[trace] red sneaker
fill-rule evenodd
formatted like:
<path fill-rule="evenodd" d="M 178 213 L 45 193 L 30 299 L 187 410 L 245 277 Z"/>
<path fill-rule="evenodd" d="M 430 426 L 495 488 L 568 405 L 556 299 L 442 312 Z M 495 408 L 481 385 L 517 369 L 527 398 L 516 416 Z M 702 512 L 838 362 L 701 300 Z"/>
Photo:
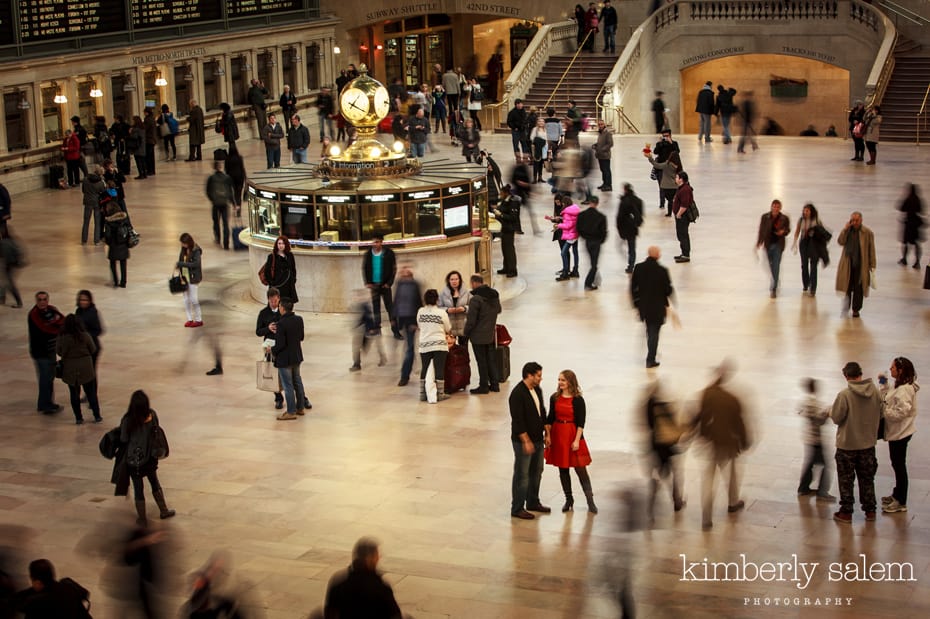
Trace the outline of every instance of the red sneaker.
<path fill-rule="evenodd" d="M 190 326 L 193 328 L 199 327 L 203 326 L 204 323 L 201 321 L 193 321 Z"/>
<path fill-rule="evenodd" d="M 188 328 L 194 326 L 194 322 L 192 321 L 187 321 L 184 323 L 184 327 Z"/>

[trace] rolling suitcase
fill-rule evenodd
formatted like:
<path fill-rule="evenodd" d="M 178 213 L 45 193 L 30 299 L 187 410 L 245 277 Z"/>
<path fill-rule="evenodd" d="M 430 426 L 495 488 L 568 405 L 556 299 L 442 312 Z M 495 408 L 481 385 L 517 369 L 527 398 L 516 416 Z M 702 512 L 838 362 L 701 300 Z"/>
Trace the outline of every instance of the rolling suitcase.
<path fill-rule="evenodd" d="M 509 346 L 497 346 L 494 350 L 495 362 L 497 365 L 497 377 L 499 382 L 506 382 L 510 376 L 510 350 Z"/>
<path fill-rule="evenodd" d="M 49 166 L 49 188 L 54 189 L 59 189 L 61 186 L 61 182 L 65 175 L 65 170 L 64 166 L 55 164 Z"/>
<path fill-rule="evenodd" d="M 444 374 L 445 378 L 445 392 L 449 394 L 466 389 L 470 382 L 471 373 L 470 368 L 470 359 L 466 346 L 455 344 L 450 348 L 446 358 Z"/>
<path fill-rule="evenodd" d="M 235 223 L 231 230 L 232 234 L 233 250 L 243 250 L 248 249 L 248 246 L 241 241 L 239 237 L 240 234 L 245 228 L 241 220 Z"/>
<path fill-rule="evenodd" d="M 122 153 L 116 156 L 117 166 L 119 171 L 123 174 L 127 176 L 131 174 L 131 156 L 127 153 Z"/>

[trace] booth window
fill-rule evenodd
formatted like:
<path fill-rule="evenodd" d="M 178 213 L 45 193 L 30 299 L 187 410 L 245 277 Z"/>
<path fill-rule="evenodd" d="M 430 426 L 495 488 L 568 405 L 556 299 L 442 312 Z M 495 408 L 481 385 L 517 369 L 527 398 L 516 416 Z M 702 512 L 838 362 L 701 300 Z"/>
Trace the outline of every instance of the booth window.
<path fill-rule="evenodd" d="M 18 109 L 23 96 L 20 91 L 4 93 L 3 101 L 4 105 L 5 124 L 7 140 L 7 150 L 11 151 L 25 149 L 29 148 L 28 138 L 26 130 L 27 122 L 27 115 L 25 110 Z"/>
<path fill-rule="evenodd" d="M 126 122 L 130 122 L 132 118 L 133 114 L 131 106 L 130 97 L 124 90 L 124 86 L 127 80 L 125 76 L 121 75 L 115 75 L 111 77 L 111 93 L 114 117 L 120 114 Z"/>
<path fill-rule="evenodd" d="M 159 89 L 154 83 L 158 76 L 158 71 L 146 71 L 143 79 L 144 87 L 144 101 L 145 107 L 151 107 L 156 109 L 160 108 L 161 103 Z"/>
<path fill-rule="evenodd" d="M 364 204 L 365 217 L 362 222 L 361 240 L 371 240 L 374 233 L 379 233 L 389 240 L 403 237 L 403 212 L 400 202 Z"/>
<path fill-rule="evenodd" d="M 339 241 L 359 241 L 357 232 L 358 228 L 358 208 L 356 204 L 324 204 L 317 204 L 321 216 L 320 227 L 320 240 Z"/>
<path fill-rule="evenodd" d="M 428 236 L 442 234 L 441 219 L 441 212 L 442 208 L 440 197 L 432 199 L 404 203 L 404 237 Z"/>
<path fill-rule="evenodd" d="M 266 198 L 259 195 L 250 188 L 248 192 L 248 202 L 250 217 L 250 227 L 254 234 L 260 234 L 275 237 L 280 235 L 281 226 L 280 228 L 278 205 L 276 200 Z"/>
<path fill-rule="evenodd" d="M 62 111 L 60 105 L 55 103 L 54 99 L 59 90 L 54 86 L 50 86 L 41 88 L 43 127 L 45 137 L 46 144 L 63 140 Z"/>
<path fill-rule="evenodd" d="M 320 78 L 319 63 L 320 47 L 315 43 L 306 47 L 306 58 L 307 78 L 308 90 L 313 91 L 320 89 Z"/>
<path fill-rule="evenodd" d="M 201 102 L 203 109 L 208 110 L 218 109 L 220 103 L 219 84 L 219 80 L 216 74 L 219 65 L 219 61 L 211 61 L 203 64 L 204 101 Z"/>
<path fill-rule="evenodd" d="M 90 91 L 94 86 L 94 82 L 90 81 L 83 81 L 77 83 L 79 116 L 83 127 L 92 133 L 92 129 L 95 123 L 96 111 L 96 104 L 94 99 L 90 95 Z"/>
<path fill-rule="evenodd" d="M 293 58 L 298 54 L 298 47 L 284 49 L 282 56 L 282 68 L 283 84 L 290 85 L 292 94 L 296 94 L 297 66 Z M 280 90 L 283 92 L 283 85 Z"/>
<path fill-rule="evenodd" d="M 269 94 L 276 91 L 274 80 L 274 55 L 271 51 L 257 55 L 257 78 L 263 83 Z"/>
<path fill-rule="evenodd" d="M 189 114 L 190 105 L 189 103 L 191 96 L 193 82 L 185 81 L 185 75 L 187 75 L 189 70 L 187 66 L 182 65 L 174 67 L 175 107 L 174 114 L 176 118 L 180 118 Z"/>
<path fill-rule="evenodd" d="M 246 61 L 246 57 L 232 57 L 230 64 L 230 79 L 232 87 L 232 103 L 235 105 L 244 105 L 247 101 L 247 93 L 249 86 L 247 78 L 247 73 L 244 67 Z"/>

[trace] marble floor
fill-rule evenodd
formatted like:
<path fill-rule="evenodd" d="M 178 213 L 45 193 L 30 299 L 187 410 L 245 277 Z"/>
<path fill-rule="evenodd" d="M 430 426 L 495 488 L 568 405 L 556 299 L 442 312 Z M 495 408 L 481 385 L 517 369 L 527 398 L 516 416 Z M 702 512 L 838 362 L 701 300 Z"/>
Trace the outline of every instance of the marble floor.
<path fill-rule="evenodd" d="M 94 547 L 114 521 L 131 521 L 132 502 L 112 497 L 109 463 L 96 450 L 100 435 L 118 422 L 133 389 L 147 391 L 172 444 L 159 475 L 178 517 L 168 522 L 178 583 L 166 595 L 169 609 L 181 606 L 188 576 L 217 548 L 231 552 L 234 576 L 251 587 L 249 598 L 270 619 L 303 617 L 321 604 L 329 575 L 348 564 L 352 545 L 363 534 L 382 541 L 382 567 L 405 613 L 420 619 L 617 617 L 617 585 L 628 576 L 639 617 L 926 617 L 930 611 L 930 498 L 930 449 L 923 421 L 910 445 L 910 511 L 866 523 L 858 510 L 850 527 L 830 519 L 837 506 L 795 497 L 802 456 L 799 378 L 818 377 L 825 401 L 845 386 L 840 368 L 855 359 L 873 376 L 901 354 L 912 359 L 919 374 L 929 368 L 930 293 L 921 289 L 923 272 L 899 266 L 897 205 L 905 181 L 926 182 L 930 149 L 881 143 L 877 167 L 850 162 L 851 142 L 825 138 L 762 138 L 760 150 L 743 155 L 718 141 L 707 146 L 681 135 L 679 144 L 703 215 L 692 228 L 692 263 L 677 266 L 674 225 L 656 209 L 656 188 L 640 152 L 647 136 L 617 136 L 612 165 L 616 192 L 601 197 L 612 223 L 622 181 L 631 182 L 646 199 L 647 217 L 638 243 L 660 245 L 676 289 L 681 326 L 662 329 L 658 378 L 668 394 L 687 410 L 719 361 L 729 356 L 739 367 L 735 382 L 753 416 L 755 447 L 742 458 L 745 512 L 727 515 L 725 493 L 718 487 L 714 529 L 700 530 L 700 456 L 694 448 L 684 458 L 687 507 L 676 515 L 663 495 L 654 528 L 643 531 L 630 508 L 645 489 L 640 399 L 647 383 L 644 330 L 629 306 L 625 260 L 613 227 L 601 257 L 603 286 L 587 293 L 580 280 L 554 282 L 560 259 L 547 231 L 535 236 L 529 222 L 551 211 L 549 192 L 537 185 L 517 244 L 520 278 L 498 282 L 504 298 L 501 320 L 513 334 L 511 379 L 498 395 L 459 395 L 436 406 L 418 402 L 416 382 L 396 387 L 401 351 L 389 342 L 390 364 L 379 368 L 369 356 L 361 373 L 351 373 L 348 315 L 303 314 L 307 330 L 303 373 L 314 407 L 299 422 L 277 422 L 271 396 L 254 389 L 254 363 L 260 356 L 253 323 L 261 305 L 247 297 L 248 257 L 213 246 L 203 187 L 210 163 L 159 162 L 156 178 L 127 183 L 129 209 L 143 240 L 129 262 L 129 288 L 111 289 L 104 247 L 80 246 L 81 194 L 44 190 L 14 197 L 13 228 L 28 247 L 30 264 L 18 276 L 28 307 L 0 311 L 0 526 L 19 546 L 24 585 L 26 560 L 43 556 L 93 591 L 93 616 L 104 619 L 135 616 L 107 583 L 112 570 Z M 529 523 L 508 517 L 512 460 L 506 395 L 529 359 L 543 364 L 543 391 L 550 393 L 561 368 L 576 371 L 587 401 L 592 480 L 601 513 L 558 513 L 562 500 L 557 472 L 546 467 L 541 497 L 556 510 Z M 833 292 L 835 262 L 823 272 L 817 298 L 801 295 L 799 258 L 785 253 L 780 297 L 769 299 L 766 268 L 753 249 L 759 217 L 777 196 L 794 223 L 804 202 L 812 200 L 835 233 L 856 209 L 875 233 L 878 257 L 877 284 L 858 319 L 841 318 L 841 300 Z M 104 424 L 75 426 L 69 411 L 51 417 L 35 414 L 35 376 L 27 351 L 26 313 L 35 290 L 49 290 L 52 303 L 67 314 L 80 288 L 93 290 L 106 327 L 99 373 Z M 166 287 L 183 230 L 204 244 L 204 329 L 185 329 L 182 303 Z M 699 581 L 693 562 L 743 561 L 818 563 L 809 582 L 750 572 L 744 581 Z M 886 495 L 893 485 L 886 445 L 880 444 L 877 492 Z M 508 169 L 509 136 L 485 135 L 483 142 Z M 225 375 L 210 378 L 214 340 L 223 348 Z M 265 164 L 258 141 L 243 141 L 249 167 Z M 432 157 L 459 157 L 457 150 L 443 144 Z M 897 574 L 868 565 L 899 563 Z M 67 392 L 57 383 L 58 401 L 67 406 Z"/>

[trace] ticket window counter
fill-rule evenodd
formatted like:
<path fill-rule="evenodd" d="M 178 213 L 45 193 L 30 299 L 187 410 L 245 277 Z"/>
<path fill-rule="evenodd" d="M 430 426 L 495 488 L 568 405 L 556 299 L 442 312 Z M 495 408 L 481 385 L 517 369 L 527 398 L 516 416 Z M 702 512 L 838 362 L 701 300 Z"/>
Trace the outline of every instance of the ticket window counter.
<path fill-rule="evenodd" d="M 311 196 L 283 194 L 281 204 L 282 234 L 289 239 L 296 240 L 313 241 L 317 240 L 318 219 L 316 215 L 318 213 Z"/>
<path fill-rule="evenodd" d="M 248 192 L 250 227 L 254 234 L 264 235 L 274 237 L 281 236 L 281 225 L 279 217 L 278 197 L 276 193 L 249 187 Z"/>
<path fill-rule="evenodd" d="M 362 194 L 360 198 L 364 215 L 361 224 L 361 240 L 370 241 L 375 234 L 383 235 L 386 240 L 393 240 L 403 238 L 404 234 L 403 209 L 400 199 L 400 194 Z"/>
<path fill-rule="evenodd" d="M 339 241 L 359 241 L 359 209 L 355 195 L 340 194 L 316 195 L 316 204 L 318 212 L 319 240 L 332 242 Z"/>
<path fill-rule="evenodd" d="M 480 230 L 487 229 L 489 225 L 488 200 L 486 188 L 487 184 L 487 180 L 483 178 L 472 181 L 472 189 L 474 198 L 474 202 L 472 206 L 472 230 Z"/>

